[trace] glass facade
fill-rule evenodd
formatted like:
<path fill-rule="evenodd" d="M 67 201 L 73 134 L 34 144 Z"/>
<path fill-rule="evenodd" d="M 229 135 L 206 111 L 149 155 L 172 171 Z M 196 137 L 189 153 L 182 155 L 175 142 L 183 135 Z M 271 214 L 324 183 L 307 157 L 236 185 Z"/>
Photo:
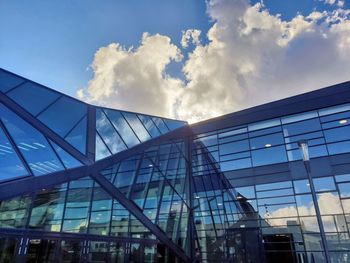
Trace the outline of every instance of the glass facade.
<path fill-rule="evenodd" d="M 286 262 L 307 263 L 311 262 L 344 263 L 350 259 L 350 83 L 343 84 L 195 124 L 137 113 L 92 106 L 6 71 L 0 69 L 0 262 L 245 262 Z M 301 142 L 307 145 L 309 159 L 303 157 L 300 147 Z"/>

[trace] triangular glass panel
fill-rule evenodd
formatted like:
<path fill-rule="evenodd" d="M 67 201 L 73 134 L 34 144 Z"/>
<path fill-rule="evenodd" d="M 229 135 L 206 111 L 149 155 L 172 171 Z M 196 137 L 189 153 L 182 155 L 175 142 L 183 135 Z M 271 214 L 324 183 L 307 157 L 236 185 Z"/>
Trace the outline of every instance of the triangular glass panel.
<path fill-rule="evenodd" d="M 87 117 L 85 116 L 74 128 L 74 129 L 70 131 L 70 132 L 65 138 L 65 140 L 82 153 L 85 154 L 86 152 L 87 131 Z"/>
<path fill-rule="evenodd" d="M 160 131 L 158 129 L 153 122 L 151 117 L 150 116 L 138 114 L 138 118 L 140 119 L 144 126 L 147 130 L 153 139 L 161 135 Z"/>
<path fill-rule="evenodd" d="M 72 168 L 74 168 L 82 165 L 81 162 L 76 159 L 64 150 L 59 146 L 52 141 L 50 139 L 50 142 L 56 152 L 64 165 L 67 169 Z"/>
<path fill-rule="evenodd" d="M 165 123 L 169 129 L 170 130 L 174 130 L 184 126 L 187 124 L 186 122 L 182 121 L 167 119 L 163 119 Z"/>
<path fill-rule="evenodd" d="M 9 179 L 23 176 L 28 175 L 28 171 L 25 168 L 19 157 L 17 156 L 16 152 L 11 144 L 7 138 L 4 132 L 0 126 L 0 181 Z"/>
<path fill-rule="evenodd" d="M 34 175 L 41 175 L 56 172 L 64 169 L 64 168 L 46 139 L 42 134 L 33 127 L 7 108 L 4 105 L 0 104 L 0 117 L 6 128 L 12 137 L 17 147 L 20 151 L 27 162 L 32 171 Z"/>
<path fill-rule="evenodd" d="M 8 96 L 29 112 L 34 116 L 35 116 L 39 113 L 58 98 L 60 94 L 42 86 L 32 82 L 28 82 L 23 84 L 7 93 Z"/>
<path fill-rule="evenodd" d="M 6 92 L 12 88 L 17 86 L 25 82 L 25 79 L 22 78 L 6 71 L 1 69 L 0 70 L 0 91 L 5 93 Z"/>

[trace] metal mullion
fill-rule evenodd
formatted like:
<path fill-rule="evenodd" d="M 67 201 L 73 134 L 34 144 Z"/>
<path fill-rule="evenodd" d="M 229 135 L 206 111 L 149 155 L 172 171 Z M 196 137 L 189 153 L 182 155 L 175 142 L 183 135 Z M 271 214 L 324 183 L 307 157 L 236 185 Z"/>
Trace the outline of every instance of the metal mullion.
<path fill-rule="evenodd" d="M 1 119 L 0 120 L 0 128 L 4 133 L 6 137 L 16 154 L 27 171 L 27 172 L 29 176 L 33 176 L 32 170 L 31 169 L 29 165 L 26 161 L 24 157 L 20 151 L 17 147 L 16 144 L 11 135 L 7 130 Z"/>
<path fill-rule="evenodd" d="M 45 111 L 54 104 L 60 99 L 64 96 L 63 95 L 59 95 L 59 96 L 46 106 L 40 111 L 36 115 L 32 115 L 37 118 L 37 117 Z"/>
<path fill-rule="evenodd" d="M 123 138 L 115 127 L 112 122 L 109 118 L 107 114 L 105 113 L 103 109 L 102 108 L 102 113 L 107 119 L 112 128 L 118 135 L 121 140 L 126 148 L 127 149 L 129 148 Z M 96 129 L 97 131 L 97 128 Z"/>
<path fill-rule="evenodd" d="M 0 90 L 0 92 L 6 94 L 6 96 L 8 96 L 7 93 L 12 92 L 10 91 L 14 90 L 19 87 L 23 85 L 24 84 L 30 82 L 28 80 L 24 80 L 24 81 L 16 85 L 5 92 L 1 92 Z"/>

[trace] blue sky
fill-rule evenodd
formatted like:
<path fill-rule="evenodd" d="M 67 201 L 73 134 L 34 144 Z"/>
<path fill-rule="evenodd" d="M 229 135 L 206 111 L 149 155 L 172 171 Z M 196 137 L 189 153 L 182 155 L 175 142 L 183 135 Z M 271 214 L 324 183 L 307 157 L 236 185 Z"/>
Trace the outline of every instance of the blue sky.
<path fill-rule="evenodd" d="M 85 0 L 28 1 L 12 0 L 0 0 L 0 67 L 73 96 L 79 91 L 82 99 L 95 104 L 169 117 L 195 121 L 323 87 L 350 79 L 349 45 L 350 33 L 350 0 L 206 0 L 105 0 L 101 1 Z M 192 42 L 188 49 L 181 44 L 183 30 L 196 29 L 200 31 L 200 44 Z M 117 43 L 126 48 L 135 47 L 129 53 L 110 43 Z M 143 32 L 149 32 L 149 37 L 143 38 Z M 294 19 L 299 14 L 304 15 L 302 19 Z M 151 62 L 151 66 L 145 63 L 145 58 Z M 148 52 L 140 52 L 141 46 Z M 261 8 L 253 5 L 263 3 Z M 149 43 L 155 43 L 153 50 Z"/>
<path fill-rule="evenodd" d="M 0 0 L 0 67 L 4 68 L 74 96 L 77 89 L 86 86 L 92 74 L 85 70 L 91 63 L 97 49 L 112 42 L 118 42 L 127 47 L 132 46 L 138 46 L 143 32 L 156 33 L 170 36 L 175 43 L 179 43 L 181 36 L 181 31 L 190 28 L 199 28 L 206 32 L 210 25 L 209 19 L 206 14 L 206 6 L 204 1 L 190 0 L 178 0 L 174 1 L 154 0 L 141 1 L 137 0 L 119 1 L 109 0 L 99 1 L 87 0 L 71 1 L 67 0 L 53 1 L 32 1 Z"/>

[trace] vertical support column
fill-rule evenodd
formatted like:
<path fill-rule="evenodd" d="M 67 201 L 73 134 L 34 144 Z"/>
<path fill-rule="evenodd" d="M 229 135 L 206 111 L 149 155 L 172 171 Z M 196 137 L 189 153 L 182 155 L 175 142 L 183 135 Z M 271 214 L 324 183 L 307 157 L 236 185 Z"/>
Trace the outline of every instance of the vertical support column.
<path fill-rule="evenodd" d="M 87 156 L 89 160 L 93 163 L 95 160 L 95 151 L 96 135 L 96 131 L 95 133 L 96 127 L 96 109 L 94 106 L 88 105 L 87 121 L 88 125 L 87 130 Z"/>

